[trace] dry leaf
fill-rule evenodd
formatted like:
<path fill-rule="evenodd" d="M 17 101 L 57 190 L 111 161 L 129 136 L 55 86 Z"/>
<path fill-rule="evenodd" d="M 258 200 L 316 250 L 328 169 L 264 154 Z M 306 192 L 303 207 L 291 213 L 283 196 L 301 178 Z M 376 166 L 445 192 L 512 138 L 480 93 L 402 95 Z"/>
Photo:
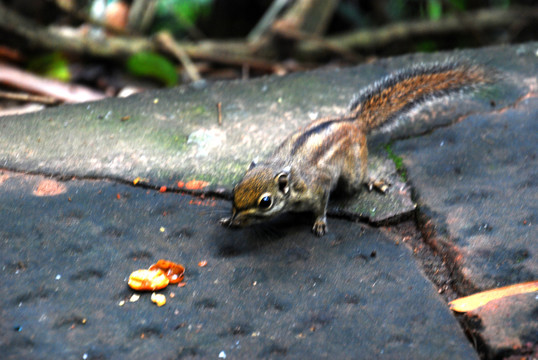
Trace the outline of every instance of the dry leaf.
<path fill-rule="evenodd" d="M 532 281 L 530 282 L 522 283 L 499 288 L 478 293 L 465 297 L 453 300 L 449 304 L 451 310 L 458 312 L 465 312 L 473 310 L 484 305 L 493 300 L 505 297 L 538 291 L 538 281 Z"/>

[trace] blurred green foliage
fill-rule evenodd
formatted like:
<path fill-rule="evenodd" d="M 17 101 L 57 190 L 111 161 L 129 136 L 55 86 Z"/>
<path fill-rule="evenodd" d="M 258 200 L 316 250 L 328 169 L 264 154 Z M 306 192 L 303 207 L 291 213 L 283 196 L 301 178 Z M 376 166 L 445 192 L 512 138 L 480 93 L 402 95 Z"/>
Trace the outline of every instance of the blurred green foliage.
<path fill-rule="evenodd" d="M 178 82 L 178 76 L 174 65 L 166 58 L 158 54 L 150 52 L 141 52 L 131 56 L 127 61 L 127 68 L 133 75 L 148 77 L 159 81 L 169 87 L 176 85 Z"/>
<path fill-rule="evenodd" d="M 206 16 L 210 13 L 214 0 L 160 0 L 157 6 L 156 19 L 153 31 L 157 31 L 166 30 L 171 32 L 175 35 L 182 35 L 186 33 L 188 28 L 194 26 L 201 17 Z"/>
<path fill-rule="evenodd" d="M 428 0 L 427 6 L 428 14 L 428 18 L 431 20 L 437 20 L 441 18 L 442 14 L 442 2 L 439 0 Z"/>
<path fill-rule="evenodd" d="M 460 11 L 464 11 L 467 7 L 466 0 L 449 0 L 450 5 L 454 8 Z"/>
<path fill-rule="evenodd" d="M 432 40 L 424 40 L 419 42 L 414 45 L 414 50 L 420 52 L 433 52 L 438 50 L 438 46 L 436 42 Z"/>
<path fill-rule="evenodd" d="M 68 82 L 71 78 L 71 73 L 69 69 L 69 62 L 61 52 L 53 52 L 53 53 L 42 55 L 34 58 L 29 62 L 28 66 L 28 70 L 46 77 L 56 79 L 61 81 Z"/>

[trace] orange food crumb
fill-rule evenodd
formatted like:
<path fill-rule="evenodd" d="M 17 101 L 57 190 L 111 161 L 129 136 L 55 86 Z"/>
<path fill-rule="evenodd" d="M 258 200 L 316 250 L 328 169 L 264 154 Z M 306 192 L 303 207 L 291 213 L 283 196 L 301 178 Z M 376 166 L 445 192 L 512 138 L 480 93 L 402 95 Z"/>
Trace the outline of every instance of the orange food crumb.
<path fill-rule="evenodd" d="M 191 180 L 185 184 L 185 188 L 189 190 L 200 190 L 207 186 L 209 183 L 205 181 L 197 180 Z"/>
<path fill-rule="evenodd" d="M 182 181 L 178 181 L 177 185 L 179 188 L 183 188 L 185 185 L 186 184 Z"/>
<path fill-rule="evenodd" d="M 203 260 L 199 262 L 198 265 L 200 267 L 205 267 L 207 265 L 207 261 L 205 260 Z"/>
<path fill-rule="evenodd" d="M 141 179 L 139 178 L 141 177 L 137 177 L 133 180 L 133 184 L 136 185 L 138 184 Z"/>
<path fill-rule="evenodd" d="M 157 263 L 152 265 L 149 270 L 153 271 L 157 270 L 158 271 L 162 271 L 168 279 L 170 283 L 174 284 L 182 281 L 184 277 L 184 273 L 185 269 L 182 265 L 169 261 L 162 259 L 160 259 Z"/>
<path fill-rule="evenodd" d="M 163 193 L 167 191 L 167 187 L 165 186 L 161 186 L 159 190 L 159 192 Z"/>
<path fill-rule="evenodd" d="M 206 200 L 198 199 L 191 199 L 189 202 L 190 205 L 205 206 L 209 206 L 213 207 L 216 206 L 216 201 L 212 199 L 204 199 Z"/>
<path fill-rule="evenodd" d="M 118 192 L 116 196 L 118 200 L 121 199 L 121 196 Z"/>
<path fill-rule="evenodd" d="M 179 282 L 178 285 L 178 287 L 182 287 L 186 286 L 186 282 Z"/>
<path fill-rule="evenodd" d="M 129 277 L 128 284 L 132 289 L 142 291 L 150 291 L 159 290 L 165 288 L 169 284 L 169 280 L 165 274 L 162 270 L 149 270 L 143 269 L 134 271 Z"/>

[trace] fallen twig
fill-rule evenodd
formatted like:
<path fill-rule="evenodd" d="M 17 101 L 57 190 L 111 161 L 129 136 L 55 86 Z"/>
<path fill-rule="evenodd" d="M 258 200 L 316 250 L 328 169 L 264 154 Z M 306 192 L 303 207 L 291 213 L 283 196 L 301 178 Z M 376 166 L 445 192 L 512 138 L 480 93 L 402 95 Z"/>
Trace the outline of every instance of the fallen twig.
<path fill-rule="evenodd" d="M 35 112 L 45 109 L 45 105 L 41 104 L 34 103 L 30 103 L 19 107 L 12 107 L 5 109 L 1 109 L 0 112 L 0 118 L 6 116 L 19 115 L 28 113 Z"/>
<path fill-rule="evenodd" d="M 217 103 L 218 120 L 218 123 L 221 127 L 222 123 L 222 112 L 221 107 L 222 109 L 222 103 L 220 102 Z"/>
<path fill-rule="evenodd" d="M 99 100 L 105 98 L 105 95 L 82 86 L 64 83 L 56 80 L 44 78 L 21 70 L 6 64 L 0 63 L 0 83 L 6 84 L 10 86 L 35 93 L 42 94 L 55 99 L 67 102 L 82 102 Z"/>
<path fill-rule="evenodd" d="M 54 104 L 58 102 L 58 99 L 48 96 L 35 95 L 24 93 L 16 93 L 12 92 L 0 91 L 0 98 L 28 102 L 34 102 L 46 104 Z"/>
<path fill-rule="evenodd" d="M 268 32 L 272 25 L 278 15 L 287 4 L 290 0 L 274 0 L 272 4 L 257 24 L 251 31 L 247 36 L 248 43 L 255 44 L 260 40 L 263 35 Z"/>
<path fill-rule="evenodd" d="M 283 37 L 293 39 L 299 41 L 309 41 L 317 45 L 321 49 L 325 49 L 332 53 L 337 54 L 341 56 L 345 59 L 352 61 L 359 61 L 361 57 L 348 48 L 344 48 L 337 44 L 333 42 L 328 41 L 324 38 L 321 37 L 314 34 L 307 33 L 288 26 L 285 22 L 275 22 L 272 29 L 274 33 L 278 34 Z"/>
<path fill-rule="evenodd" d="M 173 38 L 168 32 L 160 32 L 156 38 L 156 39 L 163 48 L 165 50 L 173 54 L 181 63 L 185 69 L 192 81 L 200 81 L 201 77 L 196 67 L 191 60 L 188 55 L 185 51 Z"/>

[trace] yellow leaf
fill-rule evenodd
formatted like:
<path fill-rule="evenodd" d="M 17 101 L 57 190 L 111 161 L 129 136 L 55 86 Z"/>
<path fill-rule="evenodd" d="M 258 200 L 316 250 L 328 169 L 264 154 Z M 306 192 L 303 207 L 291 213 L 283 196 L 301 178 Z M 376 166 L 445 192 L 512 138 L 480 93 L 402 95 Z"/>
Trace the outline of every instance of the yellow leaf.
<path fill-rule="evenodd" d="M 531 281 L 490 290 L 478 293 L 465 297 L 453 300 L 454 301 L 449 302 L 450 309 L 457 312 L 465 312 L 473 310 L 484 305 L 493 300 L 505 297 L 538 291 L 538 281 Z"/>

